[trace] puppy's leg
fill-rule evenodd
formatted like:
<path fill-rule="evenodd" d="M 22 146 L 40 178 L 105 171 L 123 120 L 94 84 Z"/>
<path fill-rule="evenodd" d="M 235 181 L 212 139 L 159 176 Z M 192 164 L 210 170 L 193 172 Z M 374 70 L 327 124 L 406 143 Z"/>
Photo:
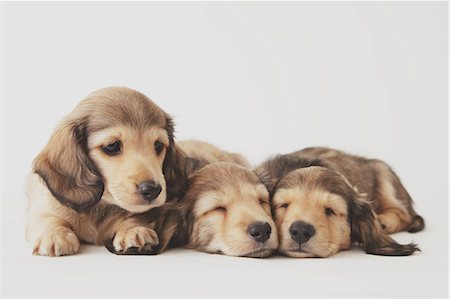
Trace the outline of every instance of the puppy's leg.
<path fill-rule="evenodd" d="M 33 255 L 55 256 L 72 255 L 79 251 L 80 244 L 79 240 L 75 233 L 70 228 L 69 224 L 60 218 L 52 215 L 43 215 L 32 218 L 27 225 L 27 238 L 33 246 Z"/>
<path fill-rule="evenodd" d="M 383 229 L 386 233 L 390 234 L 406 230 L 406 229 L 411 221 L 411 217 L 403 210 L 397 207 L 387 207 L 389 208 L 384 208 L 382 212 L 377 216 L 378 221 L 380 222 Z"/>
<path fill-rule="evenodd" d="M 398 177 L 388 166 L 381 162 L 378 166 L 378 179 L 379 189 L 374 199 L 379 209 L 377 212 L 378 220 L 380 221 L 385 232 L 389 233 L 393 233 L 401 231 L 408 231 L 413 232 L 422 230 L 424 226 L 423 218 L 416 214 L 416 213 L 412 206 L 413 202 L 411 198 Z"/>
<path fill-rule="evenodd" d="M 50 193 L 48 189 L 38 175 L 32 173 L 28 176 L 27 185 L 27 189 L 28 205 L 27 216 L 26 237 L 33 247 L 33 254 L 37 255 L 58 256 L 75 254 L 79 249 L 80 243 L 78 238 L 72 229 L 68 219 L 77 220 L 77 213 L 70 209 L 61 205 Z"/>
<path fill-rule="evenodd" d="M 148 225 L 143 224 L 142 220 L 134 217 L 129 217 L 123 221 L 118 224 L 112 244 L 115 251 L 121 252 L 125 252 L 129 250 L 140 251 L 147 251 L 156 246 L 159 245 L 159 239 L 157 234 L 155 230 Z"/>

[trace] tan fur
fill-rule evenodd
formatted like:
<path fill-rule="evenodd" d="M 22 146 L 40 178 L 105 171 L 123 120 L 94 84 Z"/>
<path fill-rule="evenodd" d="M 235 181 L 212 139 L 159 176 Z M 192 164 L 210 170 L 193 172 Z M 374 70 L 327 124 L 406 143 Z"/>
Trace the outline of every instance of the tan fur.
<path fill-rule="evenodd" d="M 140 131 L 132 128 L 122 127 L 112 129 L 108 128 L 109 134 L 97 142 L 89 142 L 89 154 L 102 174 L 106 185 L 110 187 L 105 191 L 103 198 L 107 203 L 116 204 L 131 212 L 143 212 L 149 209 L 150 204 L 141 197 L 136 191 L 136 185 L 144 181 L 148 181 L 152 180 L 160 184 L 164 190 L 166 188 L 163 174 L 161 170 L 164 162 L 164 151 L 160 155 L 156 155 L 154 148 L 155 141 L 164 141 L 167 147 L 169 143 L 167 133 L 162 128 L 152 128 Z M 119 156 L 109 156 L 104 153 L 101 148 L 104 144 L 108 144 L 112 140 L 117 140 L 121 140 L 125 151 Z M 165 193 L 161 193 L 159 197 L 151 204 L 152 207 L 161 205 L 166 201 Z M 96 134 L 102 135 L 104 131 L 100 131 Z"/>
<path fill-rule="evenodd" d="M 178 141 L 177 144 L 185 153 L 188 157 L 201 160 L 205 160 L 209 163 L 220 162 L 231 162 L 249 168 L 250 164 L 245 157 L 239 154 L 227 152 L 209 143 L 197 140 L 184 140 L 182 141 Z"/>
<path fill-rule="evenodd" d="M 284 179 L 286 184 L 291 180 L 296 180 L 295 176 L 304 176 L 306 184 L 298 185 L 293 182 L 292 188 L 282 189 L 276 192 L 272 200 L 274 207 L 276 223 L 278 230 L 280 243 L 279 250 L 285 254 L 292 257 L 327 257 L 340 251 L 351 248 L 350 229 L 348 222 L 348 214 L 346 201 L 338 195 L 330 193 L 326 190 L 316 188 L 313 183 L 321 173 L 315 171 L 314 167 L 308 168 L 295 170 Z M 302 221 L 313 224 L 316 231 L 315 236 L 299 250 L 299 246 L 291 237 L 289 232 L 290 226 L 296 221 Z M 335 214 L 331 217 L 326 215 L 325 208 L 332 208 Z M 287 208 L 282 206 L 287 204 Z"/>
<path fill-rule="evenodd" d="M 122 255 L 148 254 L 152 255 L 163 252 L 169 245 L 180 246 L 211 253 L 221 253 L 234 256 L 265 257 L 271 254 L 278 246 L 278 238 L 275 225 L 272 219 L 268 192 L 256 175 L 248 169 L 235 163 L 233 155 L 201 141 L 181 141 L 176 144 L 182 150 L 193 165 L 189 166 L 189 187 L 183 199 L 178 202 L 171 202 L 143 214 L 144 218 L 157 230 L 159 241 L 157 246 L 145 247 L 141 250 L 134 250 L 118 251 L 113 247 L 120 248 L 120 246 L 111 244 L 107 246 L 110 251 Z M 249 235 L 248 226 L 256 222 L 267 223 L 272 231 L 269 238 L 263 242 L 258 242 Z M 231 162 L 217 162 L 217 160 L 231 160 Z"/>
<path fill-rule="evenodd" d="M 379 172 L 378 180 L 379 182 L 379 192 L 373 201 L 377 203 L 377 207 L 376 211 L 378 220 L 382 223 L 384 230 L 388 233 L 392 233 L 407 230 L 412 221 L 412 214 L 409 213 L 407 209 L 407 205 L 403 204 L 401 200 L 398 198 L 396 188 L 393 183 L 395 179 L 390 169 L 382 163 L 374 165 Z"/>
<path fill-rule="evenodd" d="M 286 255 L 294 257 L 326 257 L 351 247 L 352 242 L 358 242 L 367 253 L 382 255 L 410 255 L 419 249 L 415 244 L 400 245 L 387 234 L 405 230 L 412 232 L 423 230 L 424 220 L 413 210 L 411 198 L 397 176 L 388 165 L 379 160 L 364 158 L 347 154 L 336 149 L 320 148 L 307 148 L 290 154 L 277 156 L 261 164 L 256 171 L 263 180 L 272 194 L 275 221 L 279 232 L 280 246 L 279 250 Z M 295 228 L 295 223 L 301 226 L 303 239 L 297 238 L 299 229 Z"/>
<path fill-rule="evenodd" d="M 258 179 L 255 174 L 243 167 L 233 163 L 219 162 L 208 165 L 197 172 L 191 177 L 191 184 L 184 199 L 184 205 L 188 205 L 190 212 L 188 218 L 192 226 L 189 236 L 188 247 L 198 250 L 214 253 L 221 253 L 234 256 L 241 256 L 264 257 L 269 255 L 278 245 L 276 229 L 271 217 L 268 192 Z M 255 242 L 248 234 L 248 226 L 255 222 L 267 223 L 271 226 L 272 232 L 269 239 L 263 244 Z"/>
<path fill-rule="evenodd" d="M 169 158 L 180 161 L 173 146 L 173 129 L 170 117 L 155 104 L 139 92 L 130 89 L 114 87 L 96 91 L 83 100 L 75 109 L 58 127 L 45 147 L 35 160 L 33 166 L 33 173 L 29 175 L 27 186 L 28 205 L 26 234 L 35 254 L 54 256 L 74 254 L 78 251 L 80 240 L 99 245 L 113 238 L 117 250 L 125 250 L 127 247 L 158 243 L 158 238 L 148 223 L 141 219 L 135 218 L 134 213 L 143 212 L 163 204 L 167 199 L 167 180 L 172 178 L 171 174 L 163 175 L 163 168 L 171 164 Z M 162 191 L 154 201 L 150 203 L 141 198 L 136 189 L 137 185 L 144 181 L 153 181 L 161 185 Z M 109 156 L 103 151 L 102 147 L 118 140 L 122 143 L 123 151 L 118 156 Z M 164 144 L 161 154 L 155 153 L 155 140 Z"/>
<path fill-rule="evenodd" d="M 293 155 L 299 158 L 308 159 L 318 159 L 327 163 L 330 167 L 344 176 L 356 190 L 369 196 L 369 199 L 373 204 L 374 211 L 378 214 L 378 219 L 383 225 L 386 232 L 391 233 L 407 230 L 416 214 L 412 207 L 412 201 L 398 178 L 389 166 L 385 163 L 379 160 L 373 159 L 368 159 L 344 153 L 344 152 L 332 149 L 319 147 L 311 147 L 295 153 Z M 378 187 L 377 192 L 372 192 L 372 180 L 376 180 Z M 373 173 L 371 178 L 368 173 Z M 360 174 L 366 173 L 365 176 Z"/>

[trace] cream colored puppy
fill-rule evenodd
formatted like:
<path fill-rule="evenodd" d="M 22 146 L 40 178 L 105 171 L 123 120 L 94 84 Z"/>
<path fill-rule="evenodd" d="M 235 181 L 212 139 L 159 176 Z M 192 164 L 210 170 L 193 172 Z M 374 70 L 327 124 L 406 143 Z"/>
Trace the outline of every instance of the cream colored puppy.
<path fill-rule="evenodd" d="M 186 163 L 183 153 L 174 146 L 173 123 L 170 116 L 144 95 L 128 88 L 113 87 L 99 90 L 91 94 L 78 105 L 55 130 L 48 143 L 35 159 L 27 184 L 28 205 L 26 235 L 33 248 L 33 253 L 38 255 L 57 256 L 75 254 L 79 249 L 80 241 L 101 245 L 112 238 L 115 250 L 124 251 L 131 247 L 138 248 L 157 246 L 159 242 L 157 234 L 139 214 L 180 196 L 186 187 L 187 179 L 184 175 Z"/>
<path fill-rule="evenodd" d="M 181 246 L 210 253 L 219 253 L 234 256 L 259 257 L 268 257 L 278 246 L 278 238 L 275 224 L 272 219 L 268 191 L 253 171 L 248 168 L 250 163 L 241 155 L 224 151 L 210 144 L 194 140 L 189 140 L 176 143 L 189 159 L 189 186 L 182 201 L 169 203 L 161 207 L 146 213 L 148 221 L 154 226 L 160 237 L 160 246 L 143 250 L 130 249 L 125 252 L 118 252 L 114 250 L 112 244 L 107 247 L 113 252 L 119 254 L 156 254 L 162 252 L 169 246 Z"/>

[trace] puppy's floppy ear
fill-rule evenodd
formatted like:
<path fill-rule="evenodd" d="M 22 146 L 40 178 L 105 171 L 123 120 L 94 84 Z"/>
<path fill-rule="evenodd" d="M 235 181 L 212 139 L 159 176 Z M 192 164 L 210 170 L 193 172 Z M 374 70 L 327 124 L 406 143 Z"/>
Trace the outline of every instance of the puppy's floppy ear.
<path fill-rule="evenodd" d="M 166 182 L 167 201 L 174 200 L 178 200 L 183 197 L 188 185 L 188 175 L 186 172 L 186 168 L 187 158 L 184 152 L 174 144 L 168 148 L 163 165 L 163 172 Z"/>
<path fill-rule="evenodd" d="M 351 224 L 352 236 L 352 242 L 355 241 L 359 243 L 365 252 L 369 254 L 389 256 L 405 256 L 413 254 L 416 251 L 420 251 L 416 244 L 410 243 L 411 244 L 402 245 L 398 243 L 387 234 L 383 230 L 380 223 L 376 220 L 374 212 L 369 204 L 360 200 L 356 197 L 352 197 L 349 203 L 349 215 Z"/>
<path fill-rule="evenodd" d="M 158 234 L 160 242 L 159 247 L 159 252 L 164 251 L 169 245 L 178 247 L 187 244 L 192 230 L 193 220 L 191 211 L 188 205 L 184 202 L 178 202 L 176 203 L 164 205 L 160 214 L 158 215 L 156 223 L 156 230 Z"/>
<path fill-rule="evenodd" d="M 47 145 L 34 161 L 34 171 L 43 179 L 53 196 L 62 204 L 70 207 L 79 212 L 87 209 L 93 206 L 100 200 L 104 190 L 104 186 L 102 178 L 95 165 L 89 157 L 87 153 L 87 144 L 86 119 L 69 119 L 62 123 L 55 131 L 51 137 Z"/>
<path fill-rule="evenodd" d="M 178 199 L 182 197 L 183 193 L 187 187 L 187 178 L 184 172 L 185 159 L 186 159 L 184 152 L 180 148 L 175 145 L 174 138 L 174 123 L 171 117 L 167 114 L 165 115 L 166 121 L 165 129 L 169 138 L 169 146 L 168 146 L 163 164 L 163 172 L 166 182 L 167 200 Z"/>

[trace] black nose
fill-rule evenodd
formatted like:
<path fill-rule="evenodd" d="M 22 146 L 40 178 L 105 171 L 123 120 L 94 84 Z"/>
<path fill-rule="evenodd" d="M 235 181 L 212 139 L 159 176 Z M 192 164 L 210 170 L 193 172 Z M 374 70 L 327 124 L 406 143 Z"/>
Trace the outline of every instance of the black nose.
<path fill-rule="evenodd" d="M 156 199 L 159 194 L 160 194 L 162 189 L 160 185 L 158 183 L 151 181 L 147 181 L 140 183 L 137 187 L 138 191 L 145 200 L 151 202 Z"/>
<path fill-rule="evenodd" d="M 258 242 L 259 242 L 263 243 L 269 239 L 271 232 L 271 226 L 266 222 L 267 223 L 258 222 L 254 222 L 248 226 L 248 232 L 252 238 Z"/>
<path fill-rule="evenodd" d="M 315 234 L 315 230 L 313 226 L 309 224 L 302 221 L 295 221 L 291 226 L 289 230 L 290 233 L 293 240 L 294 240 L 299 244 L 305 243 L 306 242 Z"/>

